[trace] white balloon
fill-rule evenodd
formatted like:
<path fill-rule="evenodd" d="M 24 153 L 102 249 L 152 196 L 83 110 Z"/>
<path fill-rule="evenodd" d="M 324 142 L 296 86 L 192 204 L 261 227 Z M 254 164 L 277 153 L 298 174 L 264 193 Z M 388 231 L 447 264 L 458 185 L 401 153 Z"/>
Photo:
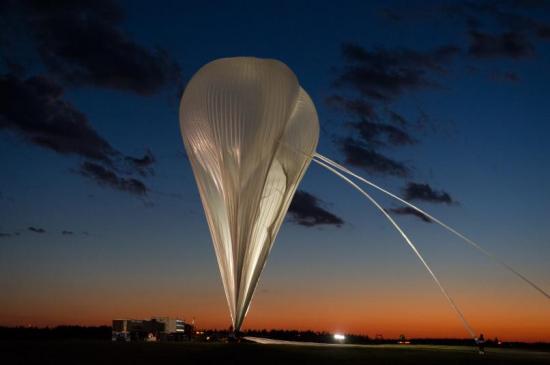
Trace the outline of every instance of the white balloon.
<path fill-rule="evenodd" d="M 294 73 L 281 61 L 246 57 L 218 59 L 202 67 L 193 77 L 184 91 L 180 106 L 180 125 L 184 143 L 196 180 L 212 238 L 234 329 L 238 331 L 242 324 L 262 270 L 298 185 L 310 163 L 318 142 L 319 132 L 318 117 L 313 103 L 308 95 L 300 86 Z"/>

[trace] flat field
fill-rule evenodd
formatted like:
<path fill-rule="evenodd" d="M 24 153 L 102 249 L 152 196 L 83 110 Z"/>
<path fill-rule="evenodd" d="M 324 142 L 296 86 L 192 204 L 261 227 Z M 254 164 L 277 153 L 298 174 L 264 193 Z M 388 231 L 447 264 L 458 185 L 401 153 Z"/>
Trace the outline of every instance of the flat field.
<path fill-rule="evenodd" d="M 44 341 L 0 341 L 0 361 L 4 364 L 72 364 L 204 364 L 250 364 L 259 365 L 282 364 L 420 364 L 424 365 L 437 364 L 523 364 L 550 364 L 550 352 L 540 352 L 524 350 L 500 349 L 489 349 L 485 355 L 479 355 L 473 347 L 413 345 L 372 345 L 368 346 L 336 345 L 325 346 L 293 345 L 266 345 L 250 343 L 115 343 L 104 341 L 74 341 L 46 340 Z"/>

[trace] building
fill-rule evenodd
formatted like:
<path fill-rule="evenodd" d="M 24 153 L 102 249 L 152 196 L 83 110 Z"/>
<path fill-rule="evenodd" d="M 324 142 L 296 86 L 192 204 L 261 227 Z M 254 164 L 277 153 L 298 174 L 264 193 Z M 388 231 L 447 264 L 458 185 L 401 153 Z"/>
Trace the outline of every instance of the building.
<path fill-rule="evenodd" d="M 148 320 L 124 319 L 114 319 L 112 322 L 112 341 L 119 341 L 181 341 L 191 339 L 194 329 L 193 324 L 189 324 L 180 319 L 165 317 L 154 317 Z"/>

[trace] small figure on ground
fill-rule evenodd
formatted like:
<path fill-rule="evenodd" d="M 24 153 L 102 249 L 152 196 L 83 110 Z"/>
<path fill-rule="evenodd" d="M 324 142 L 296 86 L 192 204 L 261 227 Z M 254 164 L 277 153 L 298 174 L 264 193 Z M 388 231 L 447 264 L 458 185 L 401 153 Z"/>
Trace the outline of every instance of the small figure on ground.
<path fill-rule="evenodd" d="M 479 353 L 480 355 L 484 355 L 485 353 L 485 341 L 484 336 L 483 334 L 479 334 L 481 335 L 476 339 L 476 343 L 478 347 Z"/>

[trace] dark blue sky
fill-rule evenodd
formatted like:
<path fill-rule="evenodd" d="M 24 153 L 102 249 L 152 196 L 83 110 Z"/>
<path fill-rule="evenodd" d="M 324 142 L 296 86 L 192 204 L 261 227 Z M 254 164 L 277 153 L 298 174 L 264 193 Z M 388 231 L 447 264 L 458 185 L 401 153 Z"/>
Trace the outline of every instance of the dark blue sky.
<path fill-rule="evenodd" d="M 0 324 L 106 323 L 114 316 L 177 315 L 196 318 L 206 326 L 226 326 L 229 322 L 212 246 L 191 169 L 186 160 L 178 124 L 178 99 L 186 81 L 204 64 L 219 57 L 248 56 L 275 58 L 287 63 L 317 105 L 322 131 L 318 151 L 345 164 L 391 190 L 406 195 L 405 188 L 427 184 L 429 198 L 410 195 L 416 202 L 511 262 L 545 288 L 550 289 L 550 228 L 547 223 L 550 206 L 550 103 L 550 3 L 533 1 L 477 2 L 211 2 L 103 2 L 46 9 L 27 1 L 0 7 L 3 14 L 2 105 L 0 112 L 0 290 L 10 298 L 0 302 Z M 430 279 L 400 238 L 374 208 L 336 177 L 312 164 L 300 187 L 313 196 L 322 213 L 343 219 L 344 225 L 299 225 L 300 207 L 296 208 L 282 228 L 263 275 L 245 327 L 311 327 L 371 333 L 409 333 L 462 336 L 461 329 Z M 396 215 L 477 327 L 517 339 L 550 338 L 547 303 L 533 291 L 435 226 L 408 215 Z M 57 85 L 58 94 L 44 87 L 32 92 L 48 94 L 47 102 L 28 93 L 30 78 L 40 76 Z M 96 16 L 101 32 L 81 36 L 76 15 L 93 25 Z M 64 115 L 43 125 L 41 116 L 69 108 L 82 116 Z M 66 117 L 79 128 L 72 134 L 54 124 Z M 280 314 L 274 309 L 290 299 L 297 304 Z M 149 152 L 154 160 L 131 163 Z M 398 206 L 378 195 L 387 208 Z M 449 326 L 441 329 L 440 320 L 448 320 Z M 101 150 L 106 159 L 91 155 Z M 380 308 L 392 308 L 391 316 Z"/>

